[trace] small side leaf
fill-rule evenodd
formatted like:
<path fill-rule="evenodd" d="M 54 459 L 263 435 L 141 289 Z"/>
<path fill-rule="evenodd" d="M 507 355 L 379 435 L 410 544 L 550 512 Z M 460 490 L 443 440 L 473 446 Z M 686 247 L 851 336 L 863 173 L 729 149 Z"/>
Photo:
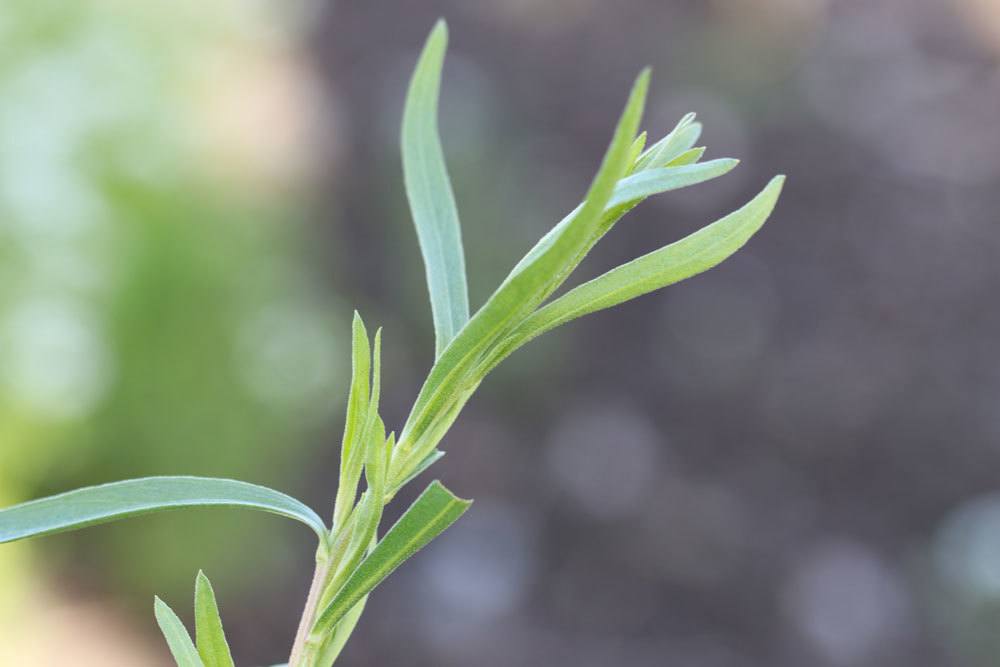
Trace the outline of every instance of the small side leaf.
<path fill-rule="evenodd" d="M 360 315 L 355 311 L 352 326 L 352 377 L 348 399 L 345 426 L 342 440 L 340 466 L 334 514 L 334 529 L 342 526 L 354 504 L 362 468 L 366 442 L 365 433 L 368 425 L 371 387 L 370 381 L 372 357 L 371 349 L 366 328 Z"/>
<path fill-rule="evenodd" d="M 407 510 L 399 520 L 361 563 L 324 609 L 317 620 L 315 627 L 321 631 L 332 628 L 378 585 L 402 563 L 425 546 L 458 519 L 470 507 L 471 501 L 458 498 L 438 482 L 434 480 Z"/>
<path fill-rule="evenodd" d="M 196 645 L 199 654 L 206 667 L 234 667 L 234 663 L 225 634 L 213 588 L 208 578 L 203 572 L 199 572 L 196 579 L 195 592 L 195 611 Z"/>
<path fill-rule="evenodd" d="M 322 541 L 326 539 L 326 529 L 322 520 L 312 509 L 292 497 L 265 487 L 235 480 L 180 476 L 176 477 L 149 477 L 83 488 L 58 495 L 32 501 L 0 510 L 0 543 L 68 531 L 161 511 L 195 507 L 239 507 L 259 510 L 297 520 L 313 529 Z"/>
<path fill-rule="evenodd" d="M 405 186 L 425 266 L 436 338 L 436 356 L 440 356 L 444 349 L 469 319 L 469 309 L 465 265 L 458 214 L 439 136 L 437 115 L 441 75 L 448 38 L 447 26 L 443 20 L 436 24 L 429 37 L 412 76 L 403 114 L 401 146 Z"/>
<path fill-rule="evenodd" d="M 206 667 L 202 661 L 196 648 L 183 624 L 171 608 L 157 596 L 154 602 L 154 611 L 157 622 L 166 641 L 173 657 L 178 667 Z"/>
<path fill-rule="evenodd" d="M 622 180 L 617 184 L 613 195 L 607 207 L 609 213 L 621 206 L 639 202 L 653 195 L 691 186 L 726 174 L 739 164 L 738 160 L 730 158 L 723 158 L 700 163 L 670 167 L 650 169 L 636 173 Z"/>

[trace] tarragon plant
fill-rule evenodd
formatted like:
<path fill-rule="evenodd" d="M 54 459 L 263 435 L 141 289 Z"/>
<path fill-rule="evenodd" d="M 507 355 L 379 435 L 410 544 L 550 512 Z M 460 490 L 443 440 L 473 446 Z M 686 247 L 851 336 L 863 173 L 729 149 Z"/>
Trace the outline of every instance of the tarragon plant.
<path fill-rule="evenodd" d="M 0 543 L 76 529 L 143 514 L 188 507 L 223 506 L 256 509 L 296 520 L 313 529 L 318 539 L 315 572 L 289 660 L 289 667 L 331 667 L 362 616 L 368 595 L 394 570 L 458 519 L 471 505 L 434 480 L 384 535 L 378 533 L 384 508 L 400 490 L 443 456 L 438 444 L 486 375 L 506 357 L 535 337 L 580 316 L 608 308 L 705 271 L 734 253 L 760 228 L 775 206 L 784 178 L 778 175 L 745 206 L 683 239 L 635 259 L 553 298 L 554 294 L 593 247 L 631 209 L 650 196 L 719 177 L 736 166 L 736 159 L 701 160 L 705 148 L 694 147 L 702 128 L 690 113 L 667 135 L 646 149 L 646 134 L 638 132 L 649 80 L 648 69 L 638 75 L 602 162 L 582 202 L 534 245 L 481 307 L 470 316 L 459 221 L 437 128 L 437 105 L 448 30 L 442 20 L 432 30 L 411 78 L 403 115 L 401 148 L 406 190 L 425 265 L 436 339 L 435 361 L 399 434 L 389 433 L 379 415 L 381 330 L 371 338 L 357 314 L 352 327 L 352 374 L 331 525 L 303 503 L 277 491 L 237 480 L 190 477 L 149 477 L 81 489 L 0 510 Z M 231 667 L 233 663 L 210 582 L 199 572 L 195 594 L 195 641 L 165 602 L 155 599 L 155 616 L 179 667 Z"/>

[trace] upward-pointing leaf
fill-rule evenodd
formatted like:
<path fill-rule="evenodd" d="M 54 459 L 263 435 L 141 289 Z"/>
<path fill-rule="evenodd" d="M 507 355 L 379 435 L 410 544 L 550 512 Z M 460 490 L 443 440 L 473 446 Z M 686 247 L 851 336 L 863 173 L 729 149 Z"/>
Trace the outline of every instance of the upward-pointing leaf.
<path fill-rule="evenodd" d="M 459 499 L 436 480 L 430 484 L 357 568 L 323 610 L 315 624 L 317 630 L 324 631 L 332 628 L 403 562 L 420 550 L 452 524 L 468 509 L 471 501 Z"/>
<path fill-rule="evenodd" d="M 738 160 L 724 158 L 698 164 L 690 164 L 640 171 L 620 180 L 616 185 L 614 192 L 605 209 L 601 225 L 595 230 L 588 247 L 592 247 L 627 211 L 649 196 L 694 185 L 723 175 L 738 165 Z M 511 275 L 519 272 L 553 244 L 572 222 L 579 211 L 579 206 L 547 232 L 525 256 L 512 269 Z"/>
<path fill-rule="evenodd" d="M 369 421 L 369 412 L 371 396 L 371 386 L 370 377 L 372 360 L 367 331 L 359 314 L 355 311 L 352 327 L 352 376 L 342 444 L 338 487 L 335 501 L 334 520 L 334 529 L 342 526 L 354 504 L 363 464 L 366 445 L 365 434 Z"/>
<path fill-rule="evenodd" d="M 195 646 L 183 624 L 171 608 L 157 596 L 154 602 L 154 611 L 158 624 L 178 667 L 206 667 L 202 661 Z"/>
<path fill-rule="evenodd" d="M 195 593 L 195 610 L 196 644 L 198 652 L 206 667 L 235 667 L 224 631 L 213 588 L 208 578 L 203 572 L 199 572 L 196 580 Z"/>
<path fill-rule="evenodd" d="M 436 355 L 439 356 L 469 318 L 469 310 L 465 267 L 459 219 L 439 136 L 437 115 L 441 74 L 448 38 L 447 26 L 443 20 L 436 24 L 428 39 L 411 79 L 403 116 L 401 146 L 405 186 L 425 266 L 436 337 Z"/>
<path fill-rule="evenodd" d="M 431 425 L 434 416 L 448 409 L 448 405 L 470 381 L 469 374 L 481 354 L 536 308 L 567 275 L 590 245 L 595 232 L 600 226 L 605 208 L 613 194 L 616 184 L 631 166 L 628 162 L 644 106 L 649 80 L 649 71 L 645 70 L 637 77 L 608 149 L 583 203 L 558 238 L 531 260 L 509 276 L 462 330 L 433 367 L 420 393 L 400 438 L 401 446 L 408 446 L 415 430 L 417 436 Z M 429 452 L 414 453 L 412 464 L 416 466 Z"/>
<path fill-rule="evenodd" d="M 535 312 L 511 333 L 487 365 L 487 370 L 526 342 L 553 328 L 578 317 L 607 308 L 698 274 L 718 264 L 742 247 L 760 228 L 773 210 L 783 185 L 784 176 L 775 176 L 755 198 L 736 211 L 674 243 L 629 262 L 577 287 Z"/>
<path fill-rule="evenodd" d="M 150 513 L 183 508 L 212 506 L 249 508 L 292 518 L 312 528 L 323 541 L 327 538 L 323 520 L 310 508 L 294 498 L 268 488 L 234 480 L 193 477 L 149 477 L 84 488 L 18 505 L 0 510 L 0 544 L 26 538 L 68 531 Z"/>

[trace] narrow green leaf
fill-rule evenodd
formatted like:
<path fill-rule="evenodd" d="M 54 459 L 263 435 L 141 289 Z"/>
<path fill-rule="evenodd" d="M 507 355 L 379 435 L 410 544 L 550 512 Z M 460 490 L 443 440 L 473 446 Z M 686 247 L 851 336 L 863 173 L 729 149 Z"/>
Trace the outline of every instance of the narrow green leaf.
<path fill-rule="evenodd" d="M 400 438 L 401 447 L 412 445 L 410 437 L 427 429 L 436 415 L 448 409 L 447 405 L 463 389 L 462 385 L 478 381 L 468 376 L 481 354 L 538 306 L 565 278 L 589 246 L 595 232 L 601 225 L 603 212 L 614 191 L 616 185 L 630 167 L 628 160 L 642 114 L 649 82 L 649 70 L 644 70 L 636 80 L 605 157 L 582 205 L 560 235 L 552 243 L 518 271 L 511 274 L 472 318 L 436 362 L 423 386 Z"/>
<path fill-rule="evenodd" d="M 157 596 L 154 601 L 154 611 L 158 624 L 178 667 L 206 667 L 202 661 L 196 648 L 183 624 L 171 608 Z"/>
<path fill-rule="evenodd" d="M 312 509 L 292 497 L 265 487 L 235 480 L 193 477 L 149 477 L 84 488 L 18 505 L 0 510 L 0 543 L 73 530 L 149 513 L 192 507 L 240 507 L 258 510 L 297 520 L 312 528 L 322 540 L 326 540 L 326 529 L 322 520 Z"/>
<path fill-rule="evenodd" d="M 401 146 L 405 186 L 425 266 L 436 337 L 436 355 L 440 356 L 448 344 L 469 319 L 469 310 L 465 267 L 459 219 L 438 131 L 438 103 L 441 75 L 448 38 L 447 26 L 442 19 L 435 26 L 428 39 L 412 76 L 403 114 Z"/>
<path fill-rule="evenodd" d="M 523 322 L 500 346 L 501 351 L 491 363 L 490 367 L 526 342 L 553 328 L 578 317 L 616 305 L 698 274 L 718 264 L 742 247 L 760 228 L 772 212 L 782 188 L 784 176 L 775 176 L 755 198 L 738 210 L 676 242 L 616 268 L 570 291 L 561 297 L 541 308 Z"/>
<path fill-rule="evenodd" d="M 348 400 L 345 425 L 341 448 L 340 470 L 334 512 L 334 528 L 342 526 L 355 501 L 364 453 L 364 433 L 368 426 L 370 395 L 371 352 L 367 331 L 359 314 L 355 311 L 352 326 L 352 377 Z"/>
<path fill-rule="evenodd" d="M 319 664 L 324 665 L 333 665 L 339 656 L 358 623 L 366 605 L 368 597 L 365 596 L 338 622 L 329 641 L 325 646 Z"/>
<path fill-rule="evenodd" d="M 686 187 L 710 180 L 726 174 L 739 164 L 738 159 L 724 158 L 701 163 L 672 167 L 648 169 L 622 179 L 617 185 L 607 208 L 608 212 L 612 212 L 620 206 L 637 203 L 653 195 Z"/>
<path fill-rule="evenodd" d="M 352 574 L 320 614 L 315 626 L 320 631 L 332 628 L 379 584 L 401 564 L 425 546 L 458 519 L 468 508 L 471 502 L 457 497 L 435 480 L 409 508 Z"/>
<path fill-rule="evenodd" d="M 197 649 L 205 667 L 234 667 L 234 663 L 225 634 L 213 588 L 208 578 L 203 572 L 199 571 L 196 581 L 195 590 L 195 613 L 196 643 Z"/>
<path fill-rule="evenodd" d="M 604 236 L 625 213 L 644 199 L 650 196 L 694 185 L 724 175 L 738 164 L 738 160 L 725 158 L 694 165 L 681 165 L 677 167 L 654 169 L 637 172 L 622 179 L 616 184 L 614 193 L 605 209 L 602 223 L 591 238 L 588 249 Z M 565 231 L 579 211 L 579 206 L 543 236 L 512 270 L 511 275 L 519 272 L 553 244 Z"/>

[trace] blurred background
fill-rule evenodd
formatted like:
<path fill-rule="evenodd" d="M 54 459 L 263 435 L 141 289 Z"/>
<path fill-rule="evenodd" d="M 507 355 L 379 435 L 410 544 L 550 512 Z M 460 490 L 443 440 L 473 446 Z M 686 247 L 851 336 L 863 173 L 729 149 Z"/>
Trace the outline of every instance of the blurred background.
<path fill-rule="evenodd" d="M 437 475 L 477 504 L 455 527 L 380 588 L 343 658 L 344 665 L 732 667 L 1000 666 L 1000 312 L 994 303 L 1000 282 L 1000 5 L 994 0 L 534 0 L 422 2 L 6 0 L 0 10 L 0 505 L 81 485 L 158 473 L 238 477 L 291 492 L 328 514 L 346 393 L 351 309 L 385 329 L 385 417 L 398 428 L 432 359 L 433 337 L 417 243 L 406 210 L 398 153 L 398 127 L 406 80 L 433 20 L 447 16 L 453 37 L 445 71 L 441 126 L 463 223 L 473 306 L 479 305 L 525 250 L 582 197 L 637 69 L 653 64 L 654 86 L 645 125 L 658 138 L 687 111 L 699 112 L 709 157 L 739 156 L 743 165 L 721 180 L 651 200 L 635 211 L 580 270 L 588 276 L 675 239 L 741 205 L 779 171 L 790 178 L 773 219 L 742 253 L 706 275 L 559 330 L 518 353 L 486 382 L 445 442 Z M 154 592 L 186 612 L 198 567 L 215 582 L 239 665 L 264 665 L 284 660 L 307 587 L 313 547 L 309 532 L 254 513 L 202 511 L 161 516 L 0 548 L 0 665 L 168 665 L 151 613 Z"/>

